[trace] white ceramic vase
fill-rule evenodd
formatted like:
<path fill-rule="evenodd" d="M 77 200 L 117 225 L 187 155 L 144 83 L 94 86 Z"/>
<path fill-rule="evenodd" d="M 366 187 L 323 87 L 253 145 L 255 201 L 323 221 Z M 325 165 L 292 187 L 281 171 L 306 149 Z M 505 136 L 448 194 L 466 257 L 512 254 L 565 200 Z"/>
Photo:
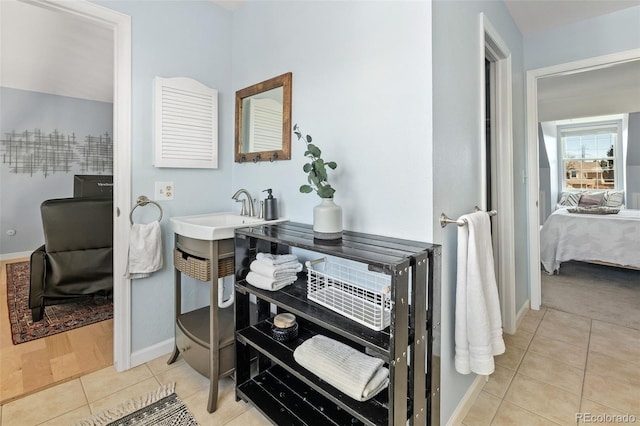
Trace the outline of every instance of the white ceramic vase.
<path fill-rule="evenodd" d="M 313 214 L 313 224 L 314 238 L 321 240 L 338 240 L 342 238 L 342 208 L 334 203 L 333 198 L 322 198 L 320 204 L 314 207 Z"/>

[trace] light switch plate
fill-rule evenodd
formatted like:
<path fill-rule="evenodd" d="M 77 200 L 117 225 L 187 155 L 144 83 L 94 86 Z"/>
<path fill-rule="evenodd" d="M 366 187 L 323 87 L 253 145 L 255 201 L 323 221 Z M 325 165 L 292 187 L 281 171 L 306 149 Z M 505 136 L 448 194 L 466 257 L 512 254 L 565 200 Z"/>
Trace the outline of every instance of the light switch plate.
<path fill-rule="evenodd" d="M 156 201 L 161 200 L 173 200 L 174 192 L 174 187 L 173 182 L 155 182 L 155 189 L 154 198 Z"/>

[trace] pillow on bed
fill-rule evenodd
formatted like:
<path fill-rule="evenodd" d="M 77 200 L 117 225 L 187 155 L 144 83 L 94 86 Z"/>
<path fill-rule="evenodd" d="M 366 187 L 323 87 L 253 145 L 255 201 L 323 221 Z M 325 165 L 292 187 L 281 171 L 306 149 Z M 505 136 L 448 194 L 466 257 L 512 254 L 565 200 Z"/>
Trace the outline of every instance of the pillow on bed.
<path fill-rule="evenodd" d="M 583 194 L 579 201 L 578 206 L 583 207 L 602 206 L 605 193 L 603 192 L 589 192 Z"/>
<path fill-rule="evenodd" d="M 582 194 L 583 193 L 569 192 L 562 192 L 561 197 L 561 198 L 558 204 L 565 207 L 572 206 L 576 206 L 579 204 Z"/>
<path fill-rule="evenodd" d="M 609 207 L 621 207 L 623 203 L 624 199 L 624 191 L 607 191 L 604 198 L 603 205 Z"/>
<path fill-rule="evenodd" d="M 619 213 L 620 209 L 603 206 L 598 206 L 594 207 L 576 207 L 568 208 L 567 210 L 569 213 L 588 214 L 606 215 L 611 214 L 615 214 Z"/>

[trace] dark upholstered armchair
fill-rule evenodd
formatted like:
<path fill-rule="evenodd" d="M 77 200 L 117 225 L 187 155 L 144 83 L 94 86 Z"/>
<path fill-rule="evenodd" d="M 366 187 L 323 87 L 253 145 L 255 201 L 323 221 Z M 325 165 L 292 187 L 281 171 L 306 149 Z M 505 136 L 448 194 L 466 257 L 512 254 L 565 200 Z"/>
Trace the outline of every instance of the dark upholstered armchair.
<path fill-rule="evenodd" d="M 78 297 L 93 294 L 112 295 L 113 283 L 113 200 L 103 198 L 68 198 L 47 200 L 41 204 L 41 213 L 45 240 L 45 244 L 31 254 L 31 264 L 29 305 L 34 322 L 42 319 L 45 305 L 57 304 Z"/>

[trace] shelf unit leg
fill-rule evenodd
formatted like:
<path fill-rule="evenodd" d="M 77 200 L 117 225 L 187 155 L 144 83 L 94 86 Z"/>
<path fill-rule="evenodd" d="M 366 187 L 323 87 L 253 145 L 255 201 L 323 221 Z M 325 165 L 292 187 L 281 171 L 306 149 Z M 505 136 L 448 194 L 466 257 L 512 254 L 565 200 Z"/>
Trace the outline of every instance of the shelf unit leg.
<path fill-rule="evenodd" d="M 250 379 L 250 350 L 248 345 L 243 344 L 236 340 L 235 347 L 236 366 L 235 375 L 236 384 L 243 383 Z M 250 325 L 249 298 L 249 294 L 240 292 L 236 290 L 235 306 L 236 318 L 236 330 L 242 330 Z"/>
<path fill-rule="evenodd" d="M 407 404 L 406 391 L 408 380 L 408 358 L 407 349 L 409 344 L 408 339 L 408 321 L 409 307 L 408 292 L 409 260 L 399 265 L 392 278 L 392 296 L 394 303 L 394 309 L 392 309 L 390 329 L 390 387 L 393 391 L 389 399 L 389 426 L 396 425 L 404 425 L 407 420 Z"/>
<path fill-rule="evenodd" d="M 175 321 L 181 313 L 181 271 L 174 268 L 174 280 L 175 292 L 174 290 L 175 298 L 174 306 L 175 312 Z M 167 364 L 171 364 L 176 361 L 180 353 L 180 352 L 176 344 L 174 347 L 173 352 L 167 362 Z M 177 245 L 177 238 L 174 234 L 174 247 L 178 246 Z"/>
<path fill-rule="evenodd" d="M 441 247 L 437 246 L 429 255 L 429 266 L 427 272 L 428 289 L 427 336 L 427 362 L 428 360 L 427 369 L 429 373 L 427 376 L 427 410 L 429 417 L 427 425 L 440 425 L 440 363 L 441 355 L 440 351 L 441 343 L 440 341 L 441 329 Z"/>
<path fill-rule="evenodd" d="M 180 353 L 177 347 L 178 346 L 174 346 L 173 352 L 167 362 L 167 364 L 171 364 L 176 361 Z"/>
<path fill-rule="evenodd" d="M 210 241 L 210 248 L 211 275 L 210 304 L 210 322 L 209 326 L 210 336 L 209 360 L 210 384 L 207 410 L 210 414 L 215 411 L 217 407 L 218 393 L 219 369 L 219 337 L 218 298 L 218 268 L 219 250 L 218 241 Z"/>
<path fill-rule="evenodd" d="M 258 322 L 263 321 L 270 317 L 270 311 L 271 307 L 270 303 L 260 299 L 257 299 L 257 316 Z M 260 373 L 267 370 L 271 366 L 271 362 L 269 358 L 259 353 L 258 354 L 258 372 Z"/>
<path fill-rule="evenodd" d="M 415 264 L 412 269 L 412 280 L 411 284 L 413 308 L 411 312 L 411 320 L 414 331 L 414 339 L 411 343 L 411 370 L 410 385 L 411 397 L 413 401 L 413 415 L 409 424 L 424 425 L 427 419 L 427 414 L 425 392 L 427 388 L 425 369 L 426 347 L 428 343 L 427 326 L 427 293 L 426 289 L 427 285 L 427 253 L 425 252 L 415 258 Z"/>

